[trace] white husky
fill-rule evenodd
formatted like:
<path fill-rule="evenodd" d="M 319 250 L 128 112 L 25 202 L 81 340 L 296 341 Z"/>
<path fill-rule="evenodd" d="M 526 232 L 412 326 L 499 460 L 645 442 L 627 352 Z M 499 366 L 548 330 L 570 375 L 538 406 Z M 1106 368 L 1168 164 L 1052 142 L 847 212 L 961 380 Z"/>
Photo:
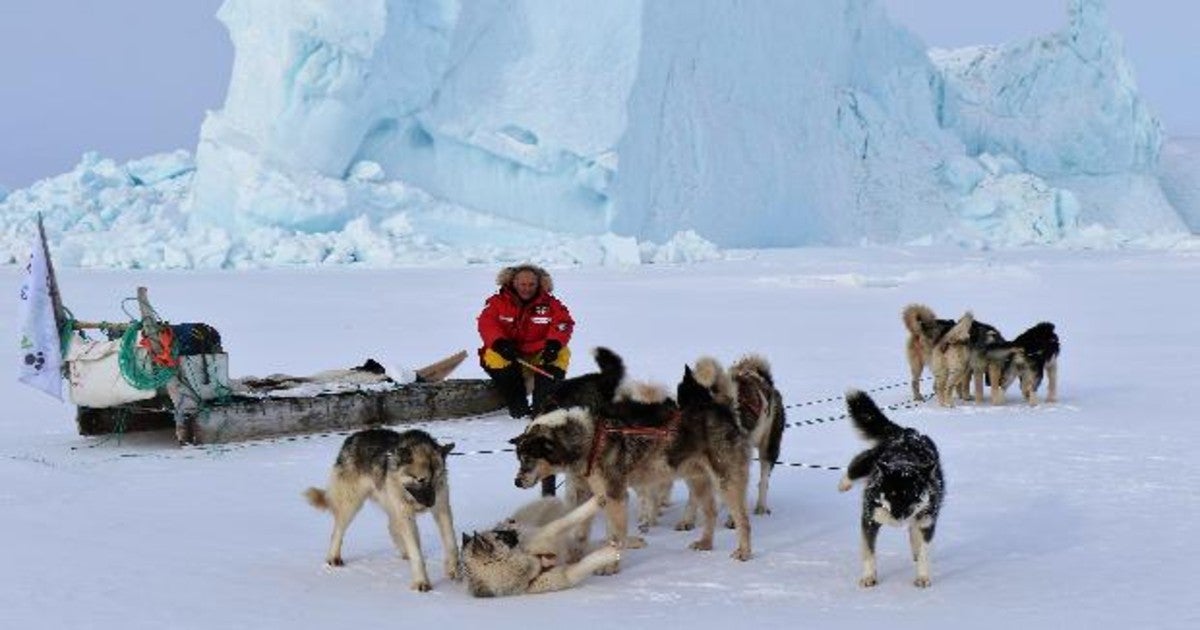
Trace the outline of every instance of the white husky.
<path fill-rule="evenodd" d="M 601 507 L 602 501 L 595 496 L 569 512 L 563 502 L 552 496 L 528 504 L 490 530 L 462 535 L 462 559 L 470 593 L 478 598 L 538 593 L 567 589 L 577 585 L 590 574 L 621 559 L 618 549 L 612 546 L 605 546 L 585 556 L 577 563 L 567 565 L 567 560 L 578 553 L 568 547 L 568 532 L 594 515 Z"/>

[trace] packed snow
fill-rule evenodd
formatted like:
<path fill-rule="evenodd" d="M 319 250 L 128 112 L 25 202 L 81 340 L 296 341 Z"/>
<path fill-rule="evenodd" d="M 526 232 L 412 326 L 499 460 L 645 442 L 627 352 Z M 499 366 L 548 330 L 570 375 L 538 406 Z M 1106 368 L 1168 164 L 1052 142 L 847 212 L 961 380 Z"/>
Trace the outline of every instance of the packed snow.
<path fill-rule="evenodd" d="M 178 447 L 166 433 L 83 438 L 75 433 L 73 408 L 9 379 L 3 386 L 8 411 L 0 416 L 0 455 L 8 555 L 0 573 L 4 618 L 12 628 L 312 628 L 371 625 L 513 628 L 546 623 L 636 627 L 728 628 L 732 625 L 863 628 L 897 624 L 932 628 L 1197 627 L 1200 612 L 1186 556 L 1200 512 L 1195 422 L 1188 398 L 1200 325 L 1194 316 L 1200 260 L 1196 252 L 1075 252 L 1024 250 L 973 253 L 932 248 L 815 249 L 732 253 L 723 261 L 637 268 L 554 268 L 556 287 L 578 321 L 571 374 L 592 370 L 586 350 L 603 343 L 625 356 L 631 376 L 675 385 L 685 364 L 706 353 L 728 362 L 750 350 L 767 355 L 789 408 L 780 465 L 771 480 L 771 515 L 752 517 L 754 558 L 744 563 L 732 560 L 733 533 L 720 529 L 712 553 L 687 550 L 692 535 L 661 527 L 648 533 L 649 547 L 626 552 L 619 575 L 590 578 L 575 590 L 523 598 L 478 600 L 440 573 L 440 541 L 427 515 L 419 523 L 435 590 L 423 594 L 409 590 L 409 568 L 392 547 L 381 511 L 367 506 L 348 531 L 344 569 L 322 565 L 332 521 L 299 496 L 307 486 L 324 484 L 343 435 L 320 435 L 210 447 Z M 419 365 L 477 343 L 473 318 L 493 286 L 494 268 L 362 270 L 335 269 L 166 272 L 60 271 L 66 303 L 79 318 L 122 320 L 121 300 L 145 284 L 159 313 L 172 321 L 205 321 L 220 330 L 234 376 L 280 372 L 303 375 L 377 359 L 387 365 Z M 909 398 L 900 309 L 916 300 L 948 318 L 968 309 L 1011 336 L 1040 320 L 1054 321 L 1063 342 L 1058 403 L 1028 407 L 1010 390 L 1006 406 L 906 407 L 889 412 L 893 420 L 931 435 L 941 451 L 949 491 L 933 545 L 933 586 L 917 590 L 905 532 L 888 527 L 880 534 L 879 587 L 859 588 L 859 490 L 838 494 L 839 469 L 864 446 L 841 416 L 846 387 L 866 388 L 882 406 Z M 497 415 L 416 424 L 462 453 L 450 460 L 451 497 L 458 531 L 486 528 L 537 494 L 515 488 L 516 458 L 510 453 L 486 454 L 523 430 L 523 422 Z M 684 497 L 678 486 L 665 522 L 678 518 Z M 454 376 L 481 377 L 483 371 L 469 361 Z M 16 287 L 17 271 L 0 271 Z"/>

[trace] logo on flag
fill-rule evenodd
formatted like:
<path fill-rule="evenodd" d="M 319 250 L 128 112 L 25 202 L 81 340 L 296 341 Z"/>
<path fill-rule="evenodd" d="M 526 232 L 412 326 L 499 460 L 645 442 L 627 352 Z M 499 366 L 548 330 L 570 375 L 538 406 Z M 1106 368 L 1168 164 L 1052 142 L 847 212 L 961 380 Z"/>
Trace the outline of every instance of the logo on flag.
<path fill-rule="evenodd" d="M 39 217 L 39 230 L 28 261 L 20 290 L 19 321 L 20 345 L 18 373 L 18 380 L 62 400 L 62 349 L 55 313 L 50 264 Z"/>

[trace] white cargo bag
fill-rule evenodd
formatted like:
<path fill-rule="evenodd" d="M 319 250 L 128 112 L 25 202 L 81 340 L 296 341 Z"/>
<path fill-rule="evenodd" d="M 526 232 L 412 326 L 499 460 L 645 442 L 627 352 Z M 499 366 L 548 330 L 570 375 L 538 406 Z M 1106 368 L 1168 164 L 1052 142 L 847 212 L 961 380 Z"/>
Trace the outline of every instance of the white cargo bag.
<path fill-rule="evenodd" d="M 122 376 L 119 363 L 121 340 L 95 341 L 73 337 L 67 355 L 68 374 L 70 399 L 75 405 L 83 407 L 102 408 L 153 398 L 157 390 L 142 390 L 134 387 Z M 144 368 L 149 364 L 149 357 L 144 349 L 136 348 L 134 352 L 140 365 Z"/>

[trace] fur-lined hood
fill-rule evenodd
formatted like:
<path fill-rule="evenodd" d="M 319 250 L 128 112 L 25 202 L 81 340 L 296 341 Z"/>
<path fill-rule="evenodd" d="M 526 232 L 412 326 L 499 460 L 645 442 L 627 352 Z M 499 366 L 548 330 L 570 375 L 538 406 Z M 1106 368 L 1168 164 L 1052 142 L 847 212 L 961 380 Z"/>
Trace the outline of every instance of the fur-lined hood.
<path fill-rule="evenodd" d="M 502 288 L 507 287 L 511 287 L 511 283 L 516 274 L 522 271 L 531 271 L 536 275 L 539 280 L 539 285 L 541 292 L 549 294 L 553 292 L 553 281 L 551 275 L 542 267 L 529 263 L 523 263 L 521 264 L 501 269 L 496 278 L 496 284 Z"/>

